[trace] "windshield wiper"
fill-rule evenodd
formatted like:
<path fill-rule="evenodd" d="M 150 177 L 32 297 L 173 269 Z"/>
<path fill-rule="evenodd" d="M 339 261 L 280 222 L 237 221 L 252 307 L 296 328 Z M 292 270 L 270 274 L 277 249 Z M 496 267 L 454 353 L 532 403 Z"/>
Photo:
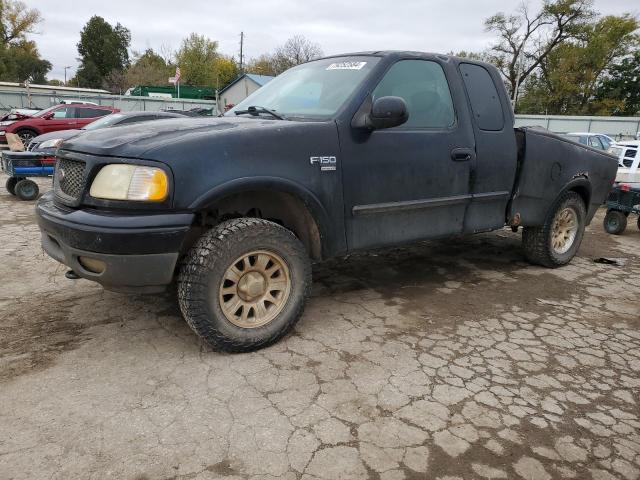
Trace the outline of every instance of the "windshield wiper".
<path fill-rule="evenodd" d="M 275 118 L 281 120 L 288 120 L 284 115 L 280 114 L 273 110 L 260 106 L 250 106 L 245 110 L 239 110 L 234 112 L 236 115 L 249 114 L 257 116 L 261 113 L 265 113 L 269 114 Z"/>

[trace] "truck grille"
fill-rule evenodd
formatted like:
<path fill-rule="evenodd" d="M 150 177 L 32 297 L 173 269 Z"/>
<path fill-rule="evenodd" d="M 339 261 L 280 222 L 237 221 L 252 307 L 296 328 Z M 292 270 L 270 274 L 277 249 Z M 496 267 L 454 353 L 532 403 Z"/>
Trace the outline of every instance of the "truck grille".
<path fill-rule="evenodd" d="M 61 199 L 75 201 L 79 200 L 84 188 L 84 178 L 85 162 L 63 158 L 59 158 L 57 163 L 54 180 L 54 186 L 55 192 Z"/>

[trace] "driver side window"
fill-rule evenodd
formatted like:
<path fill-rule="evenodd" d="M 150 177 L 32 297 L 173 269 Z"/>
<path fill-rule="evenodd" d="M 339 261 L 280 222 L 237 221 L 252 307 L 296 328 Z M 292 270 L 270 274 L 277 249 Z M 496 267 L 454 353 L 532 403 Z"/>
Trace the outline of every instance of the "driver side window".
<path fill-rule="evenodd" d="M 408 121 L 399 128 L 445 128 L 453 125 L 455 118 L 453 103 L 447 81 L 442 67 L 437 62 L 422 60 L 401 60 L 394 64 L 388 71 L 373 92 L 373 100 L 386 96 L 395 96 L 403 98 L 407 105 L 409 116 Z"/>
<path fill-rule="evenodd" d="M 65 108 L 60 108 L 54 111 L 53 116 L 54 119 L 69 118 L 74 118 L 76 108 L 72 107 L 63 107 Z"/>

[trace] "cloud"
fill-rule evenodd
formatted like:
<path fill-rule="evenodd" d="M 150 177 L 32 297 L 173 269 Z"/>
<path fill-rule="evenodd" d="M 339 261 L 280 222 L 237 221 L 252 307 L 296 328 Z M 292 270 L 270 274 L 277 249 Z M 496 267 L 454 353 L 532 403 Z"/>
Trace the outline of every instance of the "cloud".
<path fill-rule="evenodd" d="M 52 62 L 51 78 L 64 78 L 64 66 L 77 66 L 77 47 L 80 30 L 92 15 L 100 15 L 113 24 L 119 22 L 132 31 L 132 50 L 170 48 L 176 51 L 182 39 L 193 31 L 218 41 L 221 52 L 238 57 L 241 30 L 245 33 L 245 56 L 251 58 L 272 50 L 295 34 L 301 34 L 320 44 L 326 54 L 370 50 L 400 49 L 439 52 L 481 50 L 490 44 L 492 37 L 483 30 L 483 19 L 496 12 L 515 8 L 516 3 L 493 0 L 468 1 L 464 0 L 317 0 L 313 2 L 302 0 L 235 0 L 231 1 L 175 0 L 134 1 L 112 0 L 108 2 L 91 0 L 29 0 L 29 6 L 40 10 L 44 18 L 39 34 L 32 36 L 37 42 L 42 56 Z M 604 14 L 618 14 L 629 11 L 630 2 L 626 0 L 598 0 L 595 7 Z"/>

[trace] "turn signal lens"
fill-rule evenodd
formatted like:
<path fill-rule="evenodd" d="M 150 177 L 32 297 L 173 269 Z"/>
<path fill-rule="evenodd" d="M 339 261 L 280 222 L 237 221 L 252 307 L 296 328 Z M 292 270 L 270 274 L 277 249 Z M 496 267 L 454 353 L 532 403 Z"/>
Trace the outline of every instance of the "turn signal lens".
<path fill-rule="evenodd" d="M 159 169 L 150 167 L 136 167 L 133 173 L 129 186 L 127 199 L 131 200 L 154 201 L 162 201 L 167 197 L 168 189 L 168 180 L 165 172 Z"/>
<path fill-rule="evenodd" d="M 120 200 L 145 201 L 162 201 L 167 198 L 169 185 L 167 174 L 160 168 L 122 164 L 111 164 L 105 166 L 99 171 L 90 188 L 90 196 L 97 198 Z"/>

